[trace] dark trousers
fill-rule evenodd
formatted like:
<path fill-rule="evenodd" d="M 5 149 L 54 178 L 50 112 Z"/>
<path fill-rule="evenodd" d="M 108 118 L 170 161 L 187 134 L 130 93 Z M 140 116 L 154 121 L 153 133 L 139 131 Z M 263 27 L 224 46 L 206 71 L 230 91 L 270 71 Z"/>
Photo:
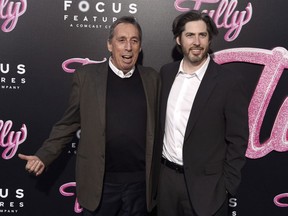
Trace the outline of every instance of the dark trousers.
<path fill-rule="evenodd" d="M 160 179 L 158 191 L 158 201 L 157 216 L 198 216 L 191 205 L 189 198 L 183 173 L 176 172 L 174 169 L 169 168 L 162 164 L 161 167 Z M 221 208 L 217 212 L 217 213 L 211 216 L 228 216 L 228 197 L 227 199 Z"/>
<path fill-rule="evenodd" d="M 147 216 L 146 197 L 146 187 L 145 182 L 140 182 L 138 183 L 121 184 L 109 183 L 104 183 L 103 190 L 102 198 L 99 207 L 93 212 L 86 210 L 88 209 L 83 209 L 83 216 Z"/>

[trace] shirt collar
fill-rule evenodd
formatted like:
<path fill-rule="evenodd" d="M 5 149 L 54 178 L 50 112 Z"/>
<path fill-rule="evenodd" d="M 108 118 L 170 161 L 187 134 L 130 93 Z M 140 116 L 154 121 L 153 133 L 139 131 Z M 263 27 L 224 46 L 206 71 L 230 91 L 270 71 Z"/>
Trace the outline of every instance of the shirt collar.
<path fill-rule="evenodd" d="M 183 59 L 181 60 L 177 75 L 175 76 L 177 76 L 181 73 L 191 77 L 195 76 L 201 81 L 203 78 L 207 69 L 208 65 L 210 61 L 210 56 L 209 54 L 204 64 L 196 71 L 192 74 L 187 75 L 183 69 Z"/>
<path fill-rule="evenodd" d="M 111 57 L 109 59 L 109 66 L 115 74 L 121 78 L 130 78 L 133 74 L 135 70 L 135 66 L 129 71 L 125 74 L 124 73 L 124 72 L 118 69 L 112 62 Z"/>

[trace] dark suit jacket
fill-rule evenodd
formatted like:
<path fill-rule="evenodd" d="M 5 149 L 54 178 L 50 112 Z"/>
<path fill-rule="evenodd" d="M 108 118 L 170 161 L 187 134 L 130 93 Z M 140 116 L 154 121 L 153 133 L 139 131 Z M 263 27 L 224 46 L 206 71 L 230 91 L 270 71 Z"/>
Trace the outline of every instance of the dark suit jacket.
<path fill-rule="evenodd" d="M 76 168 L 76 187 L 78 200 L 81 206 L 92 211 L 96 209 L 100 201 L 101 197 L 103 183 L 103 179 L 105 167 L 105 116 L 106 94 L 108 67 L 108 62 L 100 64 L 86 65 L 77 70 L 73 77 L 73 82 L 69 105 L 64 115 L 60 121 L 56 123 L 51 132 L 50 137 L 46 140 L 41 148 L 37 151 L 36 155 L 48 166 L 58 157 L 65 145 L 71 141 L 76 131 L 81 128 L 81 136 L 77 151 Z M 151 170 L 152 156 L 155 132 L 155 124 L 157 108 L 157 101 L 159 74 L 151 68 L 140 66 L 137 66 L 142 80 L 147 103 L 147 122 L 146 157 L 146 173 L 147 195 L 147 206 L 148 210 L 152 210 L 151 193 Z"/>
<path fill-rule="evenodd" d="M 218 65 L 211 59 L 209 65 L 201 83 L 194 102 L 187 125 L 183 147 L 183 154 L 184 172 L 187 188 L 192 206 L 200 216 L 212 216 L 223 203 L 226 197 L 226 191 L 234 195 L 242 177 L 240 171 L 245 161 L 245 153 L 248 141 L 248 97 L 238 74 L 224 69 L 223 66 Z M 156 146 L 155 152 L 158 162 L 155 162 L 154 175 L 157 180 L 160 169 L 160 160 L 162 152 L 167 102 L 170 90 L 179 68 L 180 62 L 175 62 L 163 66 L 160 71 L 161 81 L 160 116 L 160 136 L 159 141 L 161 144 Z"/>

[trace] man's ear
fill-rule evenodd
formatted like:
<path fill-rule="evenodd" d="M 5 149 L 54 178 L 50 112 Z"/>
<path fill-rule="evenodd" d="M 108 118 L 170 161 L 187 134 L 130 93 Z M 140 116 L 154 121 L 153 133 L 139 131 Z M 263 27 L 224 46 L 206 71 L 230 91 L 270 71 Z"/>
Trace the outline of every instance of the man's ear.
<path fill-rule="evenodd" d="M 181 46 L 180 39 L 179 35 L 177 38 L 176 36 L 176 41 L 177 45 Z"/>
<path fill-rule="evenodd" d="M 112 46 L 109 40 L 107 40 L 107 48 L 109 52 L 112 52 Z"/>

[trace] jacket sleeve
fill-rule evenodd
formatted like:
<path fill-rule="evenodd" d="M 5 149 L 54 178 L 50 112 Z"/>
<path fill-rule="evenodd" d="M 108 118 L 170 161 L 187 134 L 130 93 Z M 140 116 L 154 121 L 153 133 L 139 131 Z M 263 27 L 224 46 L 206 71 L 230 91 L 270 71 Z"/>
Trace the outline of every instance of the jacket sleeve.
<path fill-rule="evenodd" d="M 70 96 L 69 104 L 60 121 L 57 122 L 53 127 L 50 133 L 49 138 L 45 140 L 41 148 L 37 151 L 35 155 L 39 157 L 43 162 L 47 166 L 51 164 L 61 153 L 65 146 L 72 140 L 74 136 L 76 131 L 80 128 L 80 111 L 79 107 L 80 91 L 80 85 L 79 76 L 77 72 L 73 74 L 72 88 Z"/>
<path fill-rule="evenodd" d="M 242 79 L 238 79 L 235 84 L 232 88 L 228 95 L 225 107 L 226 129 L 226 133 L 225 138 L 228 145 L 227 148 L 224 170 L 226 189 L 230 194 L 235 195 L 241 180 L 241 170 L 244 165 L 246 160 L 245 155 L 248 143 L 249 130 L 248 123 L 248 110 L 249 100 L 248 95 L 245 89 L 244 83 Z"/>

